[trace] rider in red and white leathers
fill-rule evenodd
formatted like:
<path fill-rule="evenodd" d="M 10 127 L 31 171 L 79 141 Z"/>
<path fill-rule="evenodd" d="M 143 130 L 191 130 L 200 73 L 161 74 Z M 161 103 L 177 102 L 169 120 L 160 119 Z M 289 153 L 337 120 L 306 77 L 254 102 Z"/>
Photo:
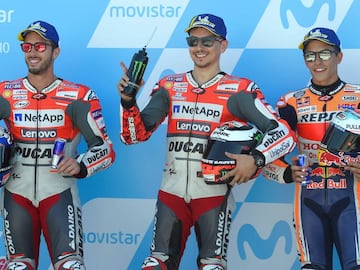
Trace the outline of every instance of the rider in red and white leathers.
<path fill-rule="evenodd" d="M 7 127 L 13 136 L 18 154 L 18 158 L 11 177 L 7 182 L 4 188 L 5 203 L 4 214 L 4 236 L 10 261 L 27 261 L 35 268 L 37 264 L 37 254 L 40 238 L 40 231 L 42 228 L 54 264 L 76 255 L 82 255 L 83 251 L 81 216 L 81 206 L 79 200 L 77 188 L 77 178 L 89 177 L 101 170 L 108 168 L 114 161 L 115 157 L 111 142 L 107 134 L 99 101 L 94 92 L 85 86 L 58 79 L 40 93 L 35 90 L 26 78 L 13 81 L 7 81 L 0 84 L 0 119 L 4 119 Z M 74 178 L 49 171 L 54 141 L 57 137 L 66 138 L 65 155 L 76 159 L 82 169 Z M 77 148 L 82 135 L 89 149 L 81 154 L 77 154 Z"/>
<path fill-rule="evenodd" d="M 2 212 L 4 221 L 4 236 L 6 244 L 8 265 L 6 269 L 25 269 L 30 270 L 37 269 L 39 256 L 40 237 L 42 232 L 46 241 L 53 266 L 55 270 L 76 269 L 85 269 L 83 260 L 82 215 L 77 185 L 78 179 L 89 177 L 113 164 L 115 157 L 111 141 L 108 137 L 99 100 L 94 91 L 86 86 L 74 83 L 52 76 L 42 76 L 41 80 L 37 80 L 37 72 L 31 71 L 27 77 L 11 81 L 4 81 L 0 83 L 0 119 L 4 120 L 7 127 L 13 137 L 17 152 L 17 159 L 11 176 L 2 190 L 3 200 Z M 39 28 L 29 28 L 26 33 L 26 42 L 49 42 L 44 29 L 50 30 L 55 28 L 44 22 L 39 22 L 34 25 Z M 54 42 L 53 47 L 48 44 L 44 52 L 37 51 L 34 46 L 26 54 L 26 60 L 33 65 L 59 51 Z M 62 138 L 66 140 L 64 156 L 57 170 L 50 167 L 55 138 Z M 30 82 L 40 82 L 46 79 L 53 82 L 39 90 Z M 83 153 L 79 154 L 77 149 L 82 137 L 88 147 Z M 73 174 L 74 168 L 78 173 Z"/>
<path fill-rule="evenodd" d="M 122 124 L 121 139 L 127 144 L 132 144 L 147 140 L 167 116 L 168 120 L 167 141 L 167 151 L 166 162 L 161 187 L 159 192 L 151 257 L 144 262 L 144 269 L 159 269 L 157 268 L 145 268 L 151 266 L 155 258 L 167 267 L 162 269 L 177 269 L 185 247 L 186 240 L 189 235 L 191 226 L 195 226 L 200 251 L 199 260 L 202 264 L 210 262 L 216 262 L 226 268 L 226 251 L 228 244 L 228 236 L 233 206 L 224 201 L 224 196 L 228 189 L 228 185 L 207 185 L 202 178 L 201 167 L 201 159 L 211 132 L 219 123 L 235 119 L 254 123 L 265 135 L 263 141 L 256 148 L 265 155 L 266 164 L 293 150 L 294 140 L 286 124 L 282 123 L 265 100 L 263 94 L 254 82 L 244 78 L 234 77 L 221 72 L 206 83 L 199 85 L 192 76 L 192 71 L 182 74 L 170 75 L 160 80 L 153 90 L 150 101 L 141 113 L 134 100 L 127 102 L 122 99 Z M 222 207 L 226 209 L 222 214 L 218 214 Z"/>

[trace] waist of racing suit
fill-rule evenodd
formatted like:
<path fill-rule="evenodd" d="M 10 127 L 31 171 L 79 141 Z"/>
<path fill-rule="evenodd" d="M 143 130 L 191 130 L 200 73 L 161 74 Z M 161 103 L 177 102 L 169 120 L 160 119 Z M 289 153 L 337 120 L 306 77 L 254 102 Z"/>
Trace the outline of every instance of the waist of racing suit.
<path fill-rule="evenodd" d="M 51 168 L 50 164 L 51 164 L 53 144 L 47 143 L 38 144 L 18 143 L 16 145 L 16 161 L 10 178 L 4 187 L 13 193 L 18 194 L 34 202 L 34 206 L 38 202 L 48 197 L 61 192 L 69 188 L 77 190 L 77 178 L 58 174 L 56 170 Z M 66 143 L 65 150 L 65 155 L 75 157 L 74 147 L 79 143 L 76 141 Z"/>
<path fill-rule="evenodd" d="M 217 196 L 221 196 L 225 194 L 228 188 L 226 184 L 214 185 L 210 185 L 206 184 L 202 176 L 201 165 L 202 156 L 207 144 L 207 138 L 176 136 L 167 136 L 166 153 L 166 161 L 162 179 L 161 190 L 178 196 L 183 198 L 187 201 L 193 199 Z"/>

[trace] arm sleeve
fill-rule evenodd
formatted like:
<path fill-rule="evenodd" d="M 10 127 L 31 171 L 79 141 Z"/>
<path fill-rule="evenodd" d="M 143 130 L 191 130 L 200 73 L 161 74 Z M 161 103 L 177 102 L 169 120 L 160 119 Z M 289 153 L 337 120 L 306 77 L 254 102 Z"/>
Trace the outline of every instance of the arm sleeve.
<path fill-rule="evenodd" d="M 148 140 L 152 134 L 157 128 L 165 119 L 169 113 L 170 100 L 168 92 L 164 88 L 160 88 L 153 92 L 149 101 L 141 113 L 136 103 L 133 103 L 132 106 L 126 106 L 122 101 L 122 106 L 120 109 L 120 118 L 122 121 L 120 136 L 122 142 L 126 144 L 133 144 Z"/>
<path fill-rule="evenodd" d="M 265 178 L 269 180 L 275 181 L 279 183 L 291 183 L 293 182 L 291 170 L 291 166 L 285 159 L 285 157 L 281 157 L 280 159 L 273 161 L 275 162 L 270 163 L 263 168 L 262 173 Z M 285 97 L 281 97 L 277 103 L 276 107 L 279 113 L 279 115 L 288 125 L 295 134 L 296 128 L 297 118 L 295 108 L 290 105 L 286 103 Z"/>
<path fill-rule="evenodd" d="M 262 169 L 262 173 L 264 177 L 268 180 L 276 181 L 277 182 L 282 184 L 287 183 L 292 183 L 293 181 L 291 171 L 291 165 L 288 164 L 284 159 L 280 158 L 268 164 Z"/>
<path fill-rule="evenodd" d="M 262 131 L 264 135 L 262 140 L 255 149 L 264 154 L 265 160 L 265 164 L 268 164 L 285 155 L 293 150 L 296 144 L 296 139 L 295 134 L 291 129 L 285 120 L 281 119 L 273 108 L 265 99 L 259 88 L 254 83 L 246 89 L 230 97 L 228 101 L 228 107 L 231 112 L 242 119 L 255 125 Z"/>
<path fill-rule="evenodd" d="M 74 177 L 80 178 L 89 177 L 94 174 L 94 173 L 105 169 L 112 165 L 115 159 L 115 153 L 110 139 L 107 134 L 105 123 L 102 113 L 102 109 L 99 101 L 92 90 L 90 90 L 84 99 L 75 101 L 67 107 L 67 113 L 71 118 L 74 126 L 79 129 L 88 147 L 86 152 L 78 155 L 76 159 L 80 166 L 81 172 Z"/>
<path fill-rule="evenodd" d="M 10 115 L 11 110 L 10 105 L 10 104 L 4 97 L 0 95 L 0 118 L 1 120 L 9 117 Z"/>

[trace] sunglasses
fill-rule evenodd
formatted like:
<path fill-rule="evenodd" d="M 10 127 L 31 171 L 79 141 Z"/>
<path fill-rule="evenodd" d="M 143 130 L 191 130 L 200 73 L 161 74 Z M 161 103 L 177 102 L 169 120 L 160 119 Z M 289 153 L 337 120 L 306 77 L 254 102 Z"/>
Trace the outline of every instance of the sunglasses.
<path fill-rule="evenodd" d="M 219 41 L 219 42 L 223 40 L 223 38 L 215 36 L 208 36 L 200 38 L 198 37 L 192 36 L 190 36 L 186 38 L 188 46 L 190 47 L 194 47 L 198 46 L 199 42 L 200 42 L 202 46 L 207 47 L 211 47 L 213 46 L 215 41 Z"/>
<path fill-rule="evenodd" d="M 304 58 L 306 62 L 313 62 L 316 60 L 316 56 L 318 56 L 321 60 L 325 61 L 329 60 L 332 56 L 333 53 L 335 53 L 337 52 L 332 50 L 327 49 L 317 52 L 309 51 L 304 53 Z"/>
<path fill-rule="evenodd" d="M 51 46 L 53 45 L 48 43 L 42 42 L 38 42 L 34 43 L 24 42 L 25 43 L 21 43 L 20 45 L 23 52 L 27 53 L 31 52 L 32 48 L 34 47 L 37 52 L 44 52 L 46 50 L 47 46 Z"/>

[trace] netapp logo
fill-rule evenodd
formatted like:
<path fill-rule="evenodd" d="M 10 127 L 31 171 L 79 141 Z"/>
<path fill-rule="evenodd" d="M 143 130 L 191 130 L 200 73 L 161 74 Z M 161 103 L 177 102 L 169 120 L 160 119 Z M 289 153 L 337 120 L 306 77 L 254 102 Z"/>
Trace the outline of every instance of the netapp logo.
<path fill-rule="evenodd" d="M 205 103 L 183 102 L 179 101 L 174 103 L 172 110 L 173 115 L 173 119 L 181 119 L 196 120 L 207 121 L 212 120 L 210 121 L 220 122 L 223 106 L 221 105 Z"/>
<path fill-rule="evenodd" d="M 211 131 L 211 127 L 209 124 L 193 123 L 189 122 L 185 122 L 179 121 L 176 125 L 176 129 L 182 131 L 191 131 L 189 130 L 200 132 L 208 133 Z"/>
<path fill-rule="evenodd" d="M 41 128 L 56 127 L 63 126 L 65 121 L 65 116 L 63 110 L 56 109 L 54 110 L 39 110 L 38 112 L 35 110 L 16 110 L 12 113 L 14 113 L 14 118 L 15 126 L 22 127 L 26 127 L 33 128 L 39 125 Z"/>

